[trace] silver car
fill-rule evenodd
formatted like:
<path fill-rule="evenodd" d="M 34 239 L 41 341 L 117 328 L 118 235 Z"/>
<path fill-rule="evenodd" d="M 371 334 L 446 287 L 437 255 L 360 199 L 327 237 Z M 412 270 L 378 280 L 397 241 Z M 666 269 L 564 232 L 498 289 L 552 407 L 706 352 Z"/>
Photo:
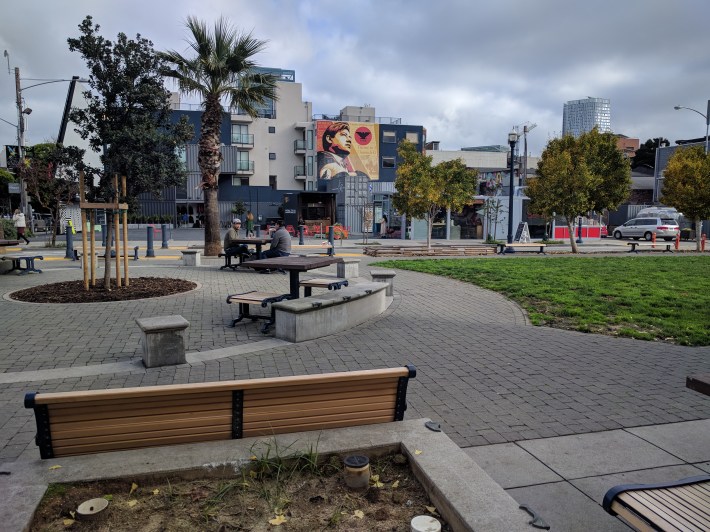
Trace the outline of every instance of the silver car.
<path fill-rule="evenodd" d="M 671 218 L 657 218 L 645 217 L 631 219 L 615 229 L 613 235 L 615 239 L 628 238 L 632 238 L 637 240 L 643 238 L 648 241 L 652 240 L 652 236 L 655 232 L 656 238 L 662 238 L 667 241 L 672 241 L 679 233 L 680 229 L 675 219 Z"/>

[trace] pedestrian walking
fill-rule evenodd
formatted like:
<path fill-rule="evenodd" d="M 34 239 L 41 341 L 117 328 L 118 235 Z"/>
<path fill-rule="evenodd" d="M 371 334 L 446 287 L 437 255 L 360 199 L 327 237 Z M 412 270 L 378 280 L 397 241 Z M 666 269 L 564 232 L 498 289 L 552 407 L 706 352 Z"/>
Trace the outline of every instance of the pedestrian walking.
<path fill-rule="evenodd" d="M 18 240 L 21 238 L 25 240 L 27 246 L 31 242 L 25 237 L 26 222 L 24 213 L 17 209 L 16 209 L 12 218 L 17 231 Z"/>

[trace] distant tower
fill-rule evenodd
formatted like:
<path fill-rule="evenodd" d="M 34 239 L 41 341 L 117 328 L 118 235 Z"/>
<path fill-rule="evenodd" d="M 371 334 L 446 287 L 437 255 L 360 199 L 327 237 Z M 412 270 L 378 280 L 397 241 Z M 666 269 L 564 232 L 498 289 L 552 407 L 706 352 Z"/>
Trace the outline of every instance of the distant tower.
<path fill-rule="evenodd" d="M 609 99 L 589 97 L 585 99 L 569 101 L 564 104 L 563 113 L 563 122 L 562 135 L 571 134 L 576 137 L 585 132 L 591 131 L 596 125 L 600 133 L 611 132 L 611 111 Z"/>

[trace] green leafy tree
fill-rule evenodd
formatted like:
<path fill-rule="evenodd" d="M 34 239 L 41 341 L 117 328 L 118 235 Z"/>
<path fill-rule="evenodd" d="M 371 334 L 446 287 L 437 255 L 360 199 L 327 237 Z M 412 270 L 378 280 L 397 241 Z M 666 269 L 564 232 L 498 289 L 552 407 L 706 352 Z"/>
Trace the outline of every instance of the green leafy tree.
<path fill-rule="evenodd" d="M 699 252 L 701 248 L 700 236 L 702 229 L 702 220 L 710 218 L 710 156 L 704 152 L 704 148 L 696 146 L 676 150 L 669 160 L 664 172 L 662 199 L 665 204 L 672 206 L 689 218 L 694 220 L 696 229 L 696 248 Z"/>
<path fill-rule="evenodd" d="M 200 136 L 198 144 L 198 162 L 201 173 L 201 186 L 204 194 L 205 234 L 205 256 L 215 256 L 221 251 L 218 202 L 218 179 L 222 156 L 220 148 L 220 130 L 224 113 L 223 102 L 229 110 L 238 110 L 256 119 L 259 107 L 271 100 L 276 100 L 276 78 L 272 75 L 258 72 L 254 56 L 265 48 L 265 42 L 255 39 L 250 33 L 242 34 L 221 17 L 210 32 L 205 23 L 193 17 L 188 17 L 186 25 L 191 35 L 189 46 L 195 54 L 191 59 L 175 51 L 164 52 L 160 56 L 172 66 L 164 71 L 166 75 L 175 79 L 182 93 L 200 96 L 203 107 Z"/>
<path fill-rule="evenodd" d="M 601 133 L 595 128 L 577 138 L 570 135 L 550 140 L 542 155 L 538 166 L 537 177 L 530 180 L 526 193 L 531 199 L 530 209 L 549 218 L 554 213 L 564 216 L 567 224 L 572 251 L 577 254 L 578 250 L 575 240 L 573 226 L 576 217 L 593 210 L 599 212 L 605 209 L 614 209 L 628 197 L 630 189 L 630 165 L 616 145 L 616 139 L 612 133 Z"/>
<path fill-rule="evenodd" d="M 79 191 L 78 182 L 78 173 L 83 167 L 84 150 L 74 147 L 67 147 L 51 143 L 35 145 L 32 159 L 26 159 L 24 166 L 19 167 L 20 174 L 26 184 L 27 190 L 34 204 L 51 213 L 54 225 L 52 232 L 52 245 L 56 245 L 56 236 L 60 222 L 60 206 L 71 201 Z"/>
<path fill-rule="evenodd" d="M 432 168 L 432 157 L 419 152 L 413 143 L 405 140 L 398 145 L 398 154 L 399 160 L 395 184 L 396 192 L 393 197 L 393 206 L 399 212 L 415 218 L 426 218 L 428 227 L 427 236 L 427 246 L 430 247 L 433 220 L 440 208 L 449 208 L 454 211 L 460 211 L 464 205 L 472 203 L 478 184 L 478 172 L 468 169 L 461 159 L 442 162 Z"/>
<path fill-rule="evenodd" d="M 170 94 L 164 87 L 162 72 L 164 65 L 150 41 L 138 35 L 134 40 L 119 32 L 115 43 L 99 35 L 100 26 L 93 24 L 92 17 L 87 16 L 79 26 L 80 37 L 68 39 L 69 50 L 79 52 L 88 66 L 90 90 L 83 93 L 88 103 L 86 108 L 73 108 L 69 118 L 78 125 L 77 131 L 83 139 L 88 139 L 90 148 L 101 155 L 103 169 L 87 169 L 88 173 L 98 176 L 99 185 L 94 188 L 92 178 L 87 179 L 87 199 L 96 201 L 111 200 L 120 193 L 113 187 L 113 175 L 127 176 L 127 197 L 120 197 L 121 201 L 129 202 L 140 193 L 151 193 L 158 197 L 164 188 L 184 184 L 186 171 L 178 153 L 194 134 L 186 119 L 176 124 L 171 123 Z M 110 248 L 113 212 L 107 210 L 108 227 L 105 276 L 105 286 L 109 287 L 110 271 Z"/>
<path fill-rule="evenodd" d="M 658 137 L 660 138 L 647 139 L 639 148 L 630 162 L 633 169 L 644 166 L 648 168 L 655 168 L 655 159 L 656 149 L 660 146 L 669 146 L 670 142 L 666 138 Z"/>
<path fill-rule="evenodd" d="M 10 214 L 12 211 L 9 191 L 8 190 L 8 184 L 16 182 L 14 174 L 6 169 L 0 167 L 0 203 L 3 207 L 0 207 L 0 213 L 5 214 Z M 0 239 L 4 238 L 2 227 L 0 227 Z"/>

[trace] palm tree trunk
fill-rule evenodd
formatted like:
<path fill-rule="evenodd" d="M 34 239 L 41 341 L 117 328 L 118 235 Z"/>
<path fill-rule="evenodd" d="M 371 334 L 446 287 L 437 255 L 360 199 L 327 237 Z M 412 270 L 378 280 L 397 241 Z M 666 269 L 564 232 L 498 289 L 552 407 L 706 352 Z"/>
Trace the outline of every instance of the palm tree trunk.
<path fill-rule="evenodd" d="M 199 143 L 198 163 L 202 176 L 202 186 L 204 198 L 205 236 L 205 256 L 217 256 L 221 250 L 218 201 L 217 196 L 219 171 L 222 159 L 220 144 L 220 128 L 222 116 L 222 106 L 218 97 L 210 96 L 206 100 L 201 122 L 201 136 Z"/>
<path fill-rule="evenodd" d="M 205 224 L 204 228 L 205 242 L 205 256 L 217 256 L 221 250 L 218 201 L 217 188 L 206 188 L 203 190 L 204 198 L 204 206 Z"/>

